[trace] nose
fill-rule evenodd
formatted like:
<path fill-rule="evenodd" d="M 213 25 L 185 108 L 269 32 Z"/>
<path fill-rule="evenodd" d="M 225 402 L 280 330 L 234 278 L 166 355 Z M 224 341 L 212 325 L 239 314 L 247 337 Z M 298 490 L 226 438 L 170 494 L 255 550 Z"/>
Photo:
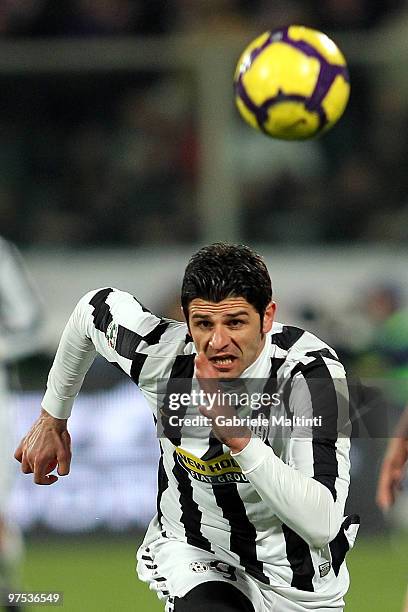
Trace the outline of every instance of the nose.
<path fill-rule="evenodd" d="M 225 348 L 229 345 L 230 339 L 226 329 L 222 326 L 216 326 L 213 331 L 213 333 L 209 342 L 209 346 L 216 351 L 220 351 Z"/>

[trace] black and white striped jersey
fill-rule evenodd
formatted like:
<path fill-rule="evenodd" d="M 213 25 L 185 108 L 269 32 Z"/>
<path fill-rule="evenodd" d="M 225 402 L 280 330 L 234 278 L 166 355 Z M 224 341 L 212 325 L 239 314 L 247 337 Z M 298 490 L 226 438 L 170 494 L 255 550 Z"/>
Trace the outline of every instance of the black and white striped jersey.
<path fill-rule="evenodd" d="M 349 484 L 349 449 L 348 388 L 344 370 L 333 350 L 313 335 L 298 328 L 275 323 L 257 360 L 239 377 L 244 381 L 261 380 L 263 391 L 277 392 L 282 399 L 278 406 L 263 409 L 264 416 L 278 424 L 258 432 L 241 452 L 234 455 L 212 435 L 210 427 L 201 426 L 198 435 L 187 435 L 182 427 L 160 439 L 161 455 L 159 463 L 157 513 L 149 528 L 146 542 L 162 537 L 180 539 L 243 569 L 262 583 L 289 594 L 290 599 L 305 601 L 337 601 L 348 588 L 348 576 L 343 557 L 354 541 L 356 517 L 343 517 Z M 90 292 L 80 300 L 65 328 L 49 377 L 42 407 L 55 417 L 67 418 L 85 375 L 97 352 L 124 371 L 140 387 L 156 419 L 162 420 L 167 394 L 157 382 L 162 381 L 172 389 L 174 381 L 190 381 L 190 390 L 197 383 L 194 374 L 195 347 L 185 324 L 155 316 L 129 294 L 112 288 L 105 288 Z M 323 418 L 332 428 L 320 435 L 316 424 L 305 434 L 304 423 L 297 424 L 306 415 Z M 197 408 L 186 406 L 186 414 L 197 414 Z"/>

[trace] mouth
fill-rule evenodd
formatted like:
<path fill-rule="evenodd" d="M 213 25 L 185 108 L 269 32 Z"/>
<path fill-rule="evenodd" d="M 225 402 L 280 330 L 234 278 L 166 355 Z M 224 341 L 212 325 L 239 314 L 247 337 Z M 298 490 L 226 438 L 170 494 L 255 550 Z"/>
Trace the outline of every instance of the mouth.
<path fill-rule="evenodd" d="M 231 369 L 237 359 L 237 357 L 227 354 L 229 355 L 219 355 L 210 357 L 209 360 L 213 365 L 217 369 L 222 370 L 226 370 Z"/>

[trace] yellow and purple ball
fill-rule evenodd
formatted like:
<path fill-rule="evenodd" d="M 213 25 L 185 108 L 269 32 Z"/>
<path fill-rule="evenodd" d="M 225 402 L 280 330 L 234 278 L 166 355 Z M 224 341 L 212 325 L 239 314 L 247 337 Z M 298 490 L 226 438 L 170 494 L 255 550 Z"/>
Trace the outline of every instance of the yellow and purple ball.
<path fill-rule="evenodd" d="M 287 27 L 263 33 L 248 45 L 239 59 L 234 78 L 235 100 L 240 114 L 249 125 L 274 138 L 289 140 L 303 140 L 314 137 L 330 129 L 341 117 L 346 107 L 350 92 L 349 75 L 345 58 L 335 43 L 324 33 L 304 26 L 292 25 Z"/>

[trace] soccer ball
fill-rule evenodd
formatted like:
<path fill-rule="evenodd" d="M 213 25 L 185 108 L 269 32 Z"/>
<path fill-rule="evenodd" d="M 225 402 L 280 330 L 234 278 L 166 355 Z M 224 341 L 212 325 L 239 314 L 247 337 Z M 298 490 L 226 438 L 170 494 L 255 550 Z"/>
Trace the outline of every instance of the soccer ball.
<path fill-rule="evenodd" d="M 239 112 L 249 125 L 274 138 L 289 140 L 305 140 L 327 131 L 339 120 L 346 107 L 350 92 L 349 77 L 345 58 L 334 42 L 322 32 L 304 26 L 292 25 L 287 27 L 263 33 L 248 45 L 238 61 L 234 79 L 235 99 Z"/>

